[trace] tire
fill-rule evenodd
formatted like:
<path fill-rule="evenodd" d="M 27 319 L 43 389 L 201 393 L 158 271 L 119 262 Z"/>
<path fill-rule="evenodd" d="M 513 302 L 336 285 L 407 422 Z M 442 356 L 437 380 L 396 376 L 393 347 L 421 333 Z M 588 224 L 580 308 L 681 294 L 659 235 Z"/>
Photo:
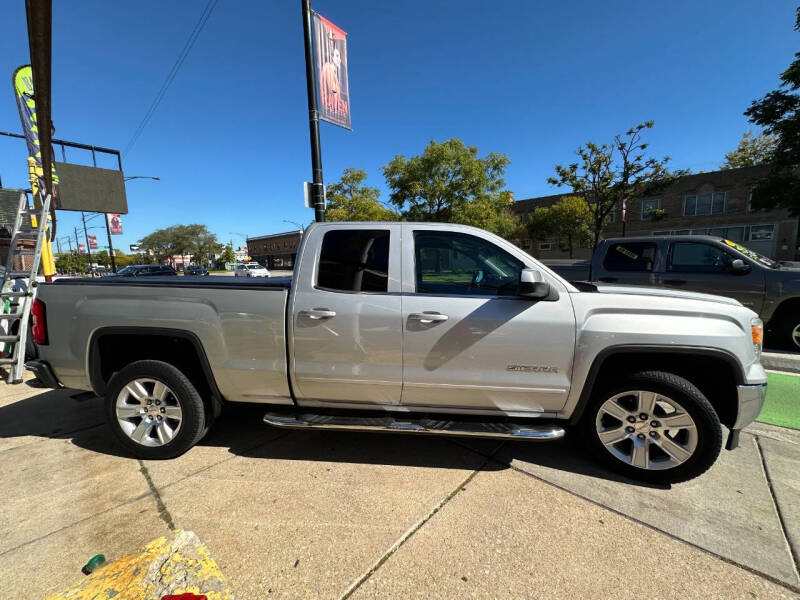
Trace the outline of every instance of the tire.
<path fill-rule="evenodd" d="M 693 479 L 708 470 L 720 454 L 722 443 L 722 433 L 720 421 L 714 409 L 699 389 L 687 380 L 671 373 L 656 371 L 645 371 L 626 377 L 618 384 L 607 387 L 593 395 L 578 427 L 581 437 L 590 453 L 609 468 L 629 478 L 656 484 L 669 484 Z"/>
<path fill-rule="evenodd" d="M 777 335 L 779 342 L 781 348 L 793 351 L 800 351 L 800 315 L 797 310 L 795 311 L 786 310 L 784 314 L 779 321 L 777 328 Z"/>
<path fill-rule="evenodd" d="M 105 398 L 106 415 L 109 426 L 121 444 L 135 456 L 144 459 L 166 459 L 181 455 L 197 443 L 207 431 L 204 403 L 193 384 L 180 370 L 168 363 L 152 360 L 142 360 L 130 364 L 111 378 Z"/>

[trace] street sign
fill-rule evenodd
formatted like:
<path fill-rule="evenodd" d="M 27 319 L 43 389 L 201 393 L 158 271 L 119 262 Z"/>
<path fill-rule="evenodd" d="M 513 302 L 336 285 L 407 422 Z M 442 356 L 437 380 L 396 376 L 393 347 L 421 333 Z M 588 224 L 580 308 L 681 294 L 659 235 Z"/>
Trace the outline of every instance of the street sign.
<path fill-rule="evenodd" d="M 304 204 L 305 208 L 314 208 L 313 201 L 313 195 L 312 188 L 313 184 L 309 182 L 303 182 Z M 323 185 L 323 195 L 324 205 L 327 209 L 327 202 L 326 189 Z"/>

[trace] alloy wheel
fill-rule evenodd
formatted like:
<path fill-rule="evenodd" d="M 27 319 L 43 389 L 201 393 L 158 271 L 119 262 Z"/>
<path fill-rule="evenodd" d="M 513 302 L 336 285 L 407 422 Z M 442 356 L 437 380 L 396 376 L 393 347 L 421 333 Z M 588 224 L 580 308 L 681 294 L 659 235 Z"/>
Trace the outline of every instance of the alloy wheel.
<path fill-rule="evenodd" d="M 596 432 L 605 449 L 623 463 L 646 470 L 661 470 L 674 468 L 686 462 L 695 452 L 698 442 L 697 426 L 691 416 L 680 403 L 665 395 L 645 390 L 633 390 L 619 393 L 609 398 L 600 406 L 595 419 Z"/>
<path fill-rule="evenodd" d="M 180 429 L 183 416 L 181 407 L 177 397 L 171 389 L 160 381 L 150 378 L 137 378 L 126 384 L 118 394 L 115 405 L 115 411 L 119 426 L 130 439 L 142 445 L 152 447 L 162 446 L 172 441 Z"/>

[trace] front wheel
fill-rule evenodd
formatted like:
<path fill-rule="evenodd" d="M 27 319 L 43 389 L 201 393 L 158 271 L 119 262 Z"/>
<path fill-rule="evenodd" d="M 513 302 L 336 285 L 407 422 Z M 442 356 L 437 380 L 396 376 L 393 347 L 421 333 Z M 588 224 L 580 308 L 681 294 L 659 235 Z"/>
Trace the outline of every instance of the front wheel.
<path fill-rule="evenodd" d="M 800 316 L 798 316 L 797 311 L 792 312 L 787 311 L 778 324 L 777 332 L 782 347 L 788 350 L 800 351 Z"/>
<path fill-rule="evenodd" d="M 171 458 L 184 453 L 201 439 L 207 430 L 203 400 L 187 377 L 173 365 L 156 360 L 142 360 L 130 364 L 114 376 L 110 382 L 105 398 L 107 418 L 110 427 L 123 446 L 140 459 L 160 459 Z"/>
<path fill-rule="evenodd" d="M 716 460 L 721 450 L 722 434 L 720 422 L 716 412 L 700 390 L 684 378 L 667 372 L 650 371 L 635 374 L 595 395 L 585 413 L 581 423 L 582 437 L 591 452 L 610 468 L 630 478 L 660 484 L 675 483 L 691 479 L 705 472 Z"/>

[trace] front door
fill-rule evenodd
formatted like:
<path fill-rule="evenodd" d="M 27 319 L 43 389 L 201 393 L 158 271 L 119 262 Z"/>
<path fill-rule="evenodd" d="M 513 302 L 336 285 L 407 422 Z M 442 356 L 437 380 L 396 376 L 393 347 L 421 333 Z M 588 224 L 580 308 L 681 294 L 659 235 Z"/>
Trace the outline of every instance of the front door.
<path fill-rule="evenodd" d="M 569 387 L 575 339 L 574 315 L 568 295 L 562 292 L 556 301 L 526 299 L 516 296 L 520 270 L 528 265 L 490 240 L 468 233 L 407 225 L 404 231 L 404 287 L 402 313 L 404 332 L 404 379 L 402 403 L 421 410 L 440 407 L 533 413 L 559 410 L 565 403 Z"/>
<path fill-rule="evenodd" d="M 293 347 L 290 353 L 294 392 L 298 402 L 399 404 L 402 382 L 402 331 L 400 285 L 399 225 L 375 226 L 355 226 L 347 229 L 321 227 L 317 231 L 323 235 L 312 236 L 296 270 L 296 285 L 291 310 Z"/>
<path fill-rule="evenodd" d="M 734 272 L 731 268 L 732 261 L 741 257 L 708 242 L 679 241 L 671 243 L 667 258 L 665 272 L 660 275 L 661 282 L 665 287 L 730 297 L 740 301 L 743 305 L 757 312 L 761 311 L 764 295 L 765 283 L 763 269 L 753 268 L 748 272 Z M 748 259 L 742 259 L 749 265 Z"/>

